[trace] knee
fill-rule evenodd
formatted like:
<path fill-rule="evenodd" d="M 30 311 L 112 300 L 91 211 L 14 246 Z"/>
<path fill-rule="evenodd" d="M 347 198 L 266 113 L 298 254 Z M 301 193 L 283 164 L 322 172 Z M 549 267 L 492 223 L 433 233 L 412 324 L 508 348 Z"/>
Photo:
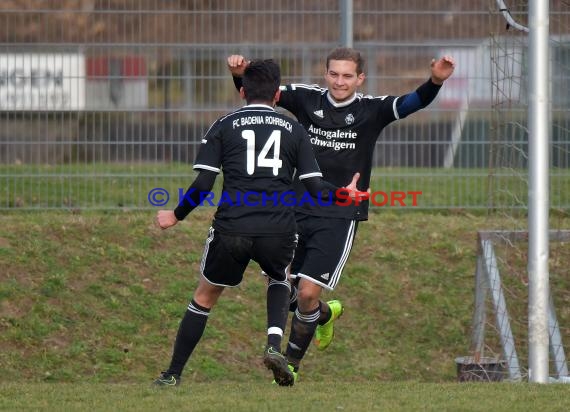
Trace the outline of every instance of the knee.
<path fill-rule="evenodd" d="M 195 291 L 193 298 L 196 303 L 203 307 L 210 309 L 216 304 L 224 288 L 217 287 L 207 288 L 199 288 Z"/>
<path fill-rule="evenodd" d="M 301 310 L 304 311 L 312 310 L 318 306 L 319 298 L 319 293 L 313 289 L 305 288 L 301 288 L 298 290 L 297 299 L 298 305 Z"/>

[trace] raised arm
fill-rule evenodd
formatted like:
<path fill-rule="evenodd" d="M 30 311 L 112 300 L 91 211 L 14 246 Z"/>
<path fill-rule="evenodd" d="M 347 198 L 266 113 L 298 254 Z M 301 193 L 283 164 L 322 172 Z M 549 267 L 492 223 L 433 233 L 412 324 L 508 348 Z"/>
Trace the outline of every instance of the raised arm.
<path fill-rule="evenodd" d="M 230 55 L 227 59 L 227 65 L 229 70 L 232 75 L 233 81 L 235 86 L 238 91 L 240 91 L 242 84 L 242 77 L 246 68 L 250 62 L 243 57 L 245 56 L 239 55 Z"/>
<path fill-rule="evenodd" d="M 396 104 L 396 108 L 399 118 L 401 119 L 421 109 L 426 107 L 434 100 L 443 84 L 453 73 L 455 66 L 455 62 L 453 58 L 449 56 L 445 56 L 437 60 L 433 59 L 430 64 L 431 72 L 430 78 L 413 92 L 399 97 Z"/>

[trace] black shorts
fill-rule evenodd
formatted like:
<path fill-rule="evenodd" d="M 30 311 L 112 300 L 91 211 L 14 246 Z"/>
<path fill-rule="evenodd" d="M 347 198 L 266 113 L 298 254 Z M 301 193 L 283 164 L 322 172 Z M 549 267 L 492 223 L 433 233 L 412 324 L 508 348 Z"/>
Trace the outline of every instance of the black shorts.
<path fill-rule="evenodd" d="M 238 286 L 241 282 L 246 268 L 250 260 L 254 260 L 268 276 L 278 281 L 284 281 L 287 277 L 287 268 L 291 263 L 297 243 L 297 236 L 293 234 L 272 236 L 245 236 L 222 234 L 211 227 L 206 241 L 201 263 L 201 273 L 211 284 L 231 287 Z"/>
<path fill-rule="evenodd" d="M 301 214 L 297 214 L 298 244 L 291 267 L 291 278 L 305 278 L 329 290 L 333 290 L 338 283 L 344 267 L 351 251 L 358 223 L 357 221 L 338 218 L 321 217 Z"/>

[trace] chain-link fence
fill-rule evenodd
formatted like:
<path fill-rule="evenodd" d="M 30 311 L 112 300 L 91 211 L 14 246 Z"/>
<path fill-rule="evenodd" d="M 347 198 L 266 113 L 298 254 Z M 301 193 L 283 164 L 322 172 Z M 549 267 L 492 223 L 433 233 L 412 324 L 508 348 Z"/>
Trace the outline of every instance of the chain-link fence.
<path fill-rule="evenodd" d="M 430 59 L 449 53 L 458 60 L 455 75 L 446 82 L 437 99 L 426 109 L 388 127 L 379 138 L 374 155 L 373 190 L 422 191 L 417 207 L 428 209 L 461 208 L 486 208 L 490 206 L 490 181 L 497 171 L 490 172 L 491 62 L 489 33 L 505 31 L 505 21 L 494 2 L 430 0 L 293 1 L 229 0 L 215 2 L 195 0 L 159 2 L 147 0 L 81 0 L 55 1 L 13 0 L 0 3 L 0 171 L 0 208 L 44 209 L 73 208 L 89 209 L 150 208 L 148 193 L 159 186 L 169 193 L 174 206 L 180 189 L 186 188 L 194 176 L 191 166 L 203 133 L 217 117 L 241 105 L 225 63 L 227 55 L 237 53 L 252 57 L 272 57 L 282 65 L 284 82 L 322 83 L 326 53 L 346 40 L 347 26 L 352 45 L 365 53 L 367 79 L 361 91 L 374 95 L 398 95 L 412 91 L 428 78 Z M 556 173 L 553 207 L 570 208 L 570 174 L 569 136 L 554 122 Z M 558 86 L 568 84 L 567 71 L 556 74 L 559 84 L 552 84 L 561 122 L 567 122 L 568 93 Z M 569 10 L 564 1 L 553 1 L 551 12 L 563 21 Z M 566 42 L 553 54 L 566 68 L 570 62 Z M 347 4 L 353 13 L 347 17 Z"/>

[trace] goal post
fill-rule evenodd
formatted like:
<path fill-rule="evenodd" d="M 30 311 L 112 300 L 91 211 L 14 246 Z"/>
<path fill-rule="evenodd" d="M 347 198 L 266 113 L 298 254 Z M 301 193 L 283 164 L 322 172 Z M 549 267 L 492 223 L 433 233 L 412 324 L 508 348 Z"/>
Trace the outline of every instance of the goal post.
<path fill-rule="evenodd" d="M 529 243 L 528 260 L 529 286 L 529 382 L 547 383 L 549 375 L 548 361 L 549 279 L 549 268 L 548 264 L 549 252 L 549 165 L 550 120 L 549 111 L 550 98 L 549 81 L 550 52 L 549 37 L 549 1 L 529 0 L 529 105 L 528 109 L 529 145 L 529 169 L 528 212 Z"/>
<path fill-rule="evenodd" d="M 513 281 L 520 280 L 519 276 L 507 273 L 501 273 L 502 268 L 515 268 L 504 262 L 504 257 L 510 254 L 504 248 L 514 248 L 517 243 L 528 242 L 529 233 L 525 231 L 478 231 L 477 236 L 478 255 L 475 276 L 475 302 L 473 316 L 473 326 L 470 349 L 475 363 L 479 363 L 479 359 L 500 358 L 500 362 L 505 364 L 505 379 L 517 382 L 528 376 L 528 371 L 522 366 L 517 346 L 524 346 L 525 337 L 524 322 L 518 321 L 518 329 L 513 327 L 514 319 L 509 314 L 512 308 L 520 317 L 524 294 L 523 290 L 527 285 L 524 280 L 517 286 Z M 561 330 L 556 314 L 553 296 L 548 296 L 548 350 L 550 354 L 554 380 L 563 381 L 568 380 L 568 370 Z M 563 248 L 565 243 L 570 242 L 570 230 L 550 230 L 548 235 L 550 244 L 560 243 Z M 491 328 L 496 332 L 496 336 L 489 337 L 486 331 Z M 530 352 L 524 356 L 530 356 Z"/>

